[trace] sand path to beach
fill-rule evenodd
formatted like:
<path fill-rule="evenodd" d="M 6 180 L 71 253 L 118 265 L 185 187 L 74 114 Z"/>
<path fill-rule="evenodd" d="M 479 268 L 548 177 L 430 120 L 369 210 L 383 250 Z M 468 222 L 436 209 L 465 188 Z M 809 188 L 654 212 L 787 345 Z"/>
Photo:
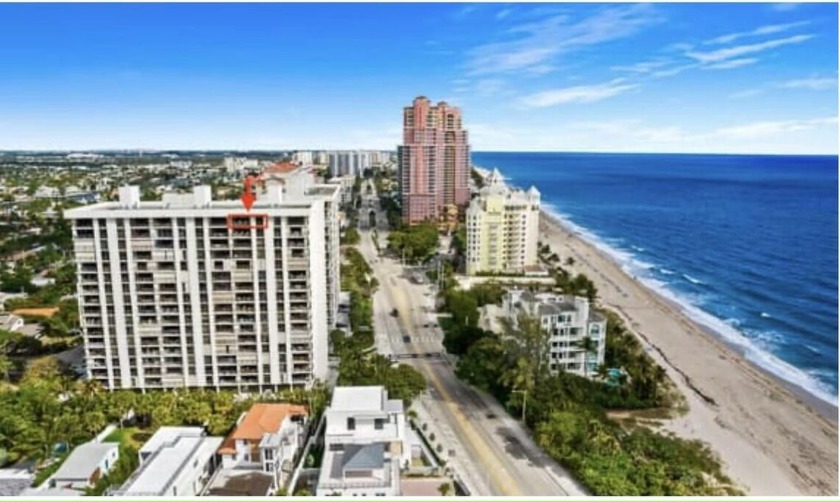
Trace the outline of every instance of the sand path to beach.
<path fill-rule="evenodd" d="M 814 408 L 807 398 L 797 395 L 767 373 L 760 370 L 684 315 L 677 306 L 644 286 L 622 271 L 617 264 L 600 251 L 543 213 L 541 217 L 540 236 L 564 262 L 569 256 L 575 259 L 574 265 L 566 268 L 575 273 L 582 272 L 596 283 L 600 303 L 617 311 L 640 338 L 651 356 L 661 365 L 686 397 L 689 409 L 686 415 L 668 422 L 664 427 L 683 437 L 705 441 L 720 456 L 730 477 L 751 495 L 838 495 L 838 442 L 836 417 L 828 419 Z"/>

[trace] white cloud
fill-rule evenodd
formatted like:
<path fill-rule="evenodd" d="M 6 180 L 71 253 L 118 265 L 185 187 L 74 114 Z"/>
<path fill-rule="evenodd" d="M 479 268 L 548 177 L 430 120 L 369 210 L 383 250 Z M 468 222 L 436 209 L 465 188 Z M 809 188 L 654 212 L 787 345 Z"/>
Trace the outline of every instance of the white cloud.
<path fill-rule="evenodd" d="M 742 91 L 736 92 L 730 95 L 729 94 L 729 98 L 734 99 L 742 99 L 756 96 L 762 94 L 765 90 L 758 88 L 748 89 Z"/>
<path fill-rule="evenodd" d="M 778 83 L 777 86 L 781 88 L 792 89 L 803 89 L 819 91 L 820 90 L 829 90 L 837 87 L 837 78 L 806 78 L 804 79 L 796 79 Z"/>
<path fill-rule="evenodd" d="M 736 139 L 751 139 L 772 137 L 795 132 L 808 131 L 828 126 L 837 126 L 837 117 L 830 117 L 828 118 L 822 118 L 802 120 L 768 121 L 756 122 L 738 126 L 726 127 L 714 130 L 711 134 L 712 136 L 725 137 Z"/>
<path fill-rule="evenodd" d="M 479 8 L 479 4 L 468 4 L 458 9 L 450 15 L 452 18 L 458 21 L 462 20 L 468 16 Z"/>
<path fill-rule="evenodd" d="M 771 5 L 771 10 L 778 12 L 788 12 L 796 10 L 801 5 L 798 3 L 775 3 Z"/>
<path fill-rule="evenodd" d="M 495 16 L 497 20 L 502 20 L 509 16 L 512 12 L 512 9 L 504 9 L 500 11 Z"/>
<path fill-rule="evenodd" d="M 687 56 L 702 63 L 713 63 L 730 59 L 749 54 L 753 54 L 783 46 L 801 43 L 811 39 L 814 35 L 806 34 L 779 39 L 771 40 L 763 42 L 726 48 L 708 52 L 690 52 L 686 53 Z"/>
<path fill-rule="evenodd" d="M 628 37 L 643 28 L 661 21 L 662 17 L 653 6 L 646 4 L 605 8 L 587 18 L 574 22 L 566 15 L 555 15 L 533 22 L 518 25 L 508 30 L 508 34 L 516 37 L 514 40 L 484 44 L 469 51 L 466 66 L 469 74 L 487 74 L 524 71 L 534 67 L 544 69 L 549 68 L 554 58 L 561 54 L 585 47 Z"/>
<path fill-rule="evenodd" d="M 801 21 L 792 23 L 773 25 L 765 25 L 750 31 L 744 32 L 733 33 L 721 36 L 705 41 L 704 44 L 727 44 L 735 41 L 739 39 L 785 32 L 791 29 L 809 24 L 809 21 Z"/>
<path fill-rule="evenodd" d="M 367 145 L 395 145 L 399 143 L 402 133 L 401 127 L 397 127 L 391 125 L 381 127 L 377 129 L 371 129 L 367 128 L 350 130 L 348 136 L 353 139 L 352 144 Z"/>
<path fill-rule="evenodd" d="M 668 69 L 660 70 L 653 72 L 651 76 L 658 78 L 674 76 L 687 70 L 701 66 L 698 64 L 688 64 L 686 65 L 676 66 Z"/>
<path fill-rule="evenodd" d="M 702 67 L 705 69 L 721 70 L 726 69 L 733 69 L 742 67 L 750 65 L 755 63 L 759 60 L 755 58 L 744 58 L 742 59 L 734 59 L 723 61 L 719 63 L 712 64 Z"/>
<path fill-rule="evenodd" d="M 655 60 L 651 61 L 640 62 L 630 65 L 611 66 L 611 70 L 616 71 L 634 73 L 645 74 L 650 73 L 657 69 L 667 65 L 671 62 L 667 60 Z"/>
<path fill-rule="evenodd" d="M 607 99 L 637 88 L 636 84 L 624 83 L 623 79 L 618 79 L 603 84 L 584 86 L 576 86 L 543 91 L 522 97 L 519 102 L 526 108 L 542 108 L 561 104 L 580 103 L 592 103 Z"/>
<path fill-rule="evenodd" d="M 552 126 L 530 127 L 526 125 L 515 127 L 505 123 L 498 127 L 490 123 L 482 123 L 481 134 L 472 134 L 474 150 L 547 151 L 633 152 L 716 153 L 814 154 L 837 154 L 837 118 L 816 118 L 748 123 L 716 128 L 712 126 L 703 130 L 688 130 L 680 126 L 665 124 L 651 124 L 635 119 L 627 120 L 623 119 L 558 123 Z"/>
<path fill-rule="evenodd" d="M 621 136 L 643 141 L 666 142 L 673 142 L 683 140 L 688 137 L 687 133 L 680 127 L 676 126 L 650 126 L 644 125 L 640 120 L 613 120 L 615 121 L 595 122 L 583 122 L 572 124 L 573 128 L 599 133 L 611 136 Z"/>

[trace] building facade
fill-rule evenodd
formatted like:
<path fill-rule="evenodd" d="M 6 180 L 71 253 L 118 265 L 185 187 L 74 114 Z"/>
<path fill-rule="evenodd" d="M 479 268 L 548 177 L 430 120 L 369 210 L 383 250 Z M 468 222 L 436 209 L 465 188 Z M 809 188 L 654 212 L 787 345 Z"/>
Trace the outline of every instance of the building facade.
<path fill-rule="evenodd" d="M 66 211 L 64 216 L 72 221 L 78 280 L 77 290 L 88 375 L 110 389 L 156 389 L 194 387 L 265 390 L 291 385 L 308 385 L 327 376 L 328 333 L 338 302 L 338 217 L 327 206 L 337 207 L 340 187 L 332 186 L 286 189 L 284 183 L 271 183 L 248 213 L 239 201 L 212 201 L 210 186 L 195 186 L 192 194 L 164 196 L 163 202 L 141 202 L 138 187 L 120 187 L 118 202 L 107 202 Z"/>
<path fill-rule="evenodd" d="M 467 131 L 463 129 L 460 109 L 443 102 L 433 105 L 426 97 L 420 96 L 414 100 L 411 106 L 404 108 L 403 127 L 403 143 L 398 149 L 399 178 L 404 223 L 411 223 L 440 219 L 448 207 L 461 207 L 469 203 L 470 151 Z"/>
<path fill-rule="evenodd" d="M 222 445 L 218 452 L 222 459 L 222 469 L 253 470 L 271 475 L 274 490 L 284 487 L 294 468 L 294 460 L 304 441 L 308 412 L 305 406 L 277 403 L 259 403 L 253 405 L 250 410 L 241 417 L 234 429 Z"/>
<path fill-rule="evenodd" d="M 362 386 L 358 387 L 335 387 L 330 407 L 326 410 L 326 423 L 324 455 L 315 496 L 400 496 L 400 468 L 411 461 L 411 450 L 408 438 L 402 400 L 388 400 L 387 391 L 381 386 Z"/>
<path fill-rule="evenodd" d="M 200 427 L 161 427 L 144 445 L 139 452 L 140 466 L 115 494 L 122 497 L 194 497 L 200 494 L 218 467 L 216 451 L 224 439 L 220 437 L 206 436 L 204 429 Z"/>
<path fill-rule="evenodd" d="M 332 151 L 328 153 L 328 171 L 331 177 L 350 176 L 359 176 L 363 174 L 364 170 L 372 167 L 373 162 L 374 152 L 360 150 L 356 151 Z"/>
<path fill-rule="evenodd" d="M 82 444 L 75 448 L 57 471 L 49 479 L 48 488 L 82 490 L 95 486 L 97 482 L 111 470 L 119 459 L 119 443 L 99 442 L 94 441 Z"/>
<path fill-rule="evenodd" d="M 285 200 L 321 200 L 324 206 L 325 232 L 325 250 L 327 285 L 327 300 L 326 307 L 327 323 L 330 330 L 335 326 L 340 290 L 340 217 L 344 191 L 344 185 L 331 183 L 319 184 L 314 183 L 315 174 L 311 166 L 299 166 L 288 163 L 280 163 L 265 169 L 262 174 L 263 188 L 263 196 L 270 196 L 272 190 L 278 191 Z M 280 187 L 275 189 L 269 189 L 272 185 Z"/>
<path fill-rule="evenodd" d="M 472 199 L 466 213 L 466 274 L 471 275 L 484 272 L 491 273 L 523 273 L 539 266 L 538 257 L 539 224 L 540 212 L 540 194 L 533 186 L 527 191 L 518 190 L 507 187 L 498 171 L 494 170 L 485 180 L 486 184 L 479 192 L 478 196 Z"/>
<path fill-rule="evenodd" d="M 606 337 L 606 318 L 598 313 L 591 310 L 587 298 L 548 293 L 536 294 L 521 290 L 511 290 L 504 296 L 503 307 L 504 314 L 511 322 L 516 323 L 520 314 L 537 318 L 543 330 L 549 334 L 548 359 L 549 370 L 553 373 L 564 371 L 588 378 L 592 378 L 604 361 Z M 592 351 L 585 351 L 581 346 L 588 336 L 593 346 Z"/>

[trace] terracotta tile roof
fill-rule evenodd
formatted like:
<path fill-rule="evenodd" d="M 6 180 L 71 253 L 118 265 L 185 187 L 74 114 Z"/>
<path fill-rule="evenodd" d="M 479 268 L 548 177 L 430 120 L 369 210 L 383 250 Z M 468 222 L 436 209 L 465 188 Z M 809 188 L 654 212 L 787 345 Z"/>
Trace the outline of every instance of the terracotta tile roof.
<path fill-rule="evenodd" d="M 291 416 L 308 415 L 307 406 L 284 403 L 258 403 L 253 405 L 242 420 L 227 438 L 219 450 L 219 454 L 235 453 L 235 443 L 236 439 L 259 443 L 265 433 L 276 433 L 285 419 Z"/>

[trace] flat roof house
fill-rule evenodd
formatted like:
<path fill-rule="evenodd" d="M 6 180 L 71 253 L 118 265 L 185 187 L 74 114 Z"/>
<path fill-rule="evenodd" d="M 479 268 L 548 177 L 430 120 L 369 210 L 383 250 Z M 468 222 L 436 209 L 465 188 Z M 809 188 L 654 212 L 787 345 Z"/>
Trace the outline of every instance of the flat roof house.
<path fill-rule="evenodd" d="M 400 496 L 400 467 L 410 461 L 411 457 L 402 401 L 389 399 L 383 386 L 361 386 L 357 387 L 338 387 L 334 389 L 331 405 L 326 412 L 326 423 L 324 456 L 315 496 Z"/>
<path fill-rule="evenodd" d="M 76 447 L 56 472 L 50 479 L 49 488 L 82 490 L 95 485 L 100 478 L 109 472 L 119 458 L 119 443 L 107 443 L 89 442 Z"/>
<path fill-rule="evenodd" d="M 220 437 L 206 436 L 203 427 L 161 427 L 139 451 L 141 465 L 119 490 L 117 495 L 127 497 L 141 497 L 198 496 L 217 468 L 216 452 L 224 439 Z"/>

